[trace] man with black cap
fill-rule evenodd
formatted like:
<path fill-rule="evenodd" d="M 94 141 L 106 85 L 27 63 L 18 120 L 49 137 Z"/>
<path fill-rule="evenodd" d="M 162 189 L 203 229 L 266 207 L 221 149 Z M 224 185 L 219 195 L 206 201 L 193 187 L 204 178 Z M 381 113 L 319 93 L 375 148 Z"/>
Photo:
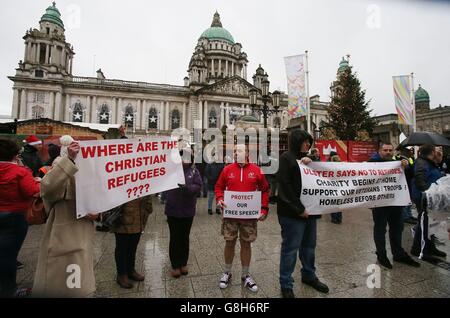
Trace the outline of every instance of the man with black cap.
<path fill-rule="evenodd" d="M 301 183 L 301 173 L 298 161 L 306 165 L 313 161 L 307 156 L 313 142 L 313 138 L 308 132 L 298 129 L 291 131 L 289 138 L 289 151 L 285 152 L 280 158 L 279 170 L 277 175 L 278 189 L 278 202 L 277 209 L 279 222 L 281 226 L 282 244 L 280 262 L 280 284 L 283 298 L 294 298 L 292 274 L 294 271 L 298 255 L 302 263 L 302 282 L 323 293 L 328 293 L 330 288 L 319 280 L 316 275 L 315 260 L 315 253 L 317 229 L 317 219 L 320 216 L 310 216 L 303 205 L 300 200 L 302 186 Z"/>

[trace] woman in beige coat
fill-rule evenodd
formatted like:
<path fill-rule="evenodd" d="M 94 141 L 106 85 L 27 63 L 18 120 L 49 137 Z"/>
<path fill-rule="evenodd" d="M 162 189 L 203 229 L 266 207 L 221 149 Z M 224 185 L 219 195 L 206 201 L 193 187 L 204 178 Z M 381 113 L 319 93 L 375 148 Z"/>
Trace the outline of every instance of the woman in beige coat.
<path fill-rule="evenodd" d="M 111 231 L 115 233 L 116 241 L 115 256 L 117 271 L 117 283 L 123 288 L 128 289 L 133 288 L 133 284 L 129 281 L 142 281 L 146 278 L 135 270 L 135 263 L 137 247 L 139 243 L 141 235 L 145 229 L 149 215 L 153 212 L 151 195 L 127 203 L 123 206 L 123 210 L 119 225 Z"/>
<path fill-rule="evenodd" d="M 80 149 L 78 143 L 71 143 L 66 154 L 56 159 L 51 169 L 41 182 L 41 194 L 46 210 L 49 214 L 41 244 L 33 289 L 33 297 L 84 297 L 91 296 L 95 291 L 95 285 L 93 251 L 94 228 L 92 220 L 97 218 L 93 215 L 77 220 L 76 215 L 75 186 L 74 176 L 78 169 L 74 162 Z"/>

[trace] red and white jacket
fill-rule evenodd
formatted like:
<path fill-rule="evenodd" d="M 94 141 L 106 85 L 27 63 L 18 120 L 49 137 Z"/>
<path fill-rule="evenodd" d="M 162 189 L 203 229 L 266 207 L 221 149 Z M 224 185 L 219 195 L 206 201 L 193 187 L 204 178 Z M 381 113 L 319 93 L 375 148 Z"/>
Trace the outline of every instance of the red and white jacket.
<path fill-rule="evenodd" d="M 261 212 L 263 215 L 267 215 L 269 210 L 269 201 L 270 187 L 260 167 L 254 164 L 249 163 L 242 166 L 237 163 L 233 163 L 224 168 L 215 186 L 216 202 L 223 201 L 224 197 L 224 191 L 248 192 L 261 191 Z"/>

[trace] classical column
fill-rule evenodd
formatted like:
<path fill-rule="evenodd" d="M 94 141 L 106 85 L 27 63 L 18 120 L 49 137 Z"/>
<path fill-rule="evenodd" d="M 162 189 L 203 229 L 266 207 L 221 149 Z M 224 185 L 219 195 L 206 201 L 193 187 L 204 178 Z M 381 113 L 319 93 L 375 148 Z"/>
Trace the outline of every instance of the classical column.
<path fill-rule="evenodd" d="M 203 125 L 203 108 L 202 101 L 199 101 L 198 104 L 198 111 L 197 120 L 200 121 L 201 125 L 200 126 L 202 129 Z"/>
<path fill-rule="evenodd" d="M 212 59 L 211 61 L 211 65 L 212 71 L 211 69 L 212 77 L 215 77 L 214 63 L 214 59 Z"/>
<path fill-rule="evenodd" d="M 27 100 L 26 102 L 27 97 L 27 93 L 26 89 L 22 89 L 20 97 L 20 115 L 19 119 L 27 119 Z"/>
<path fill-rule="evenodd" d="M 219 77 L 221 73 L 222 75 L 222 67 L 221 69 L 222 64 L 222 60 L 220 58 L 219 61 L 219 66 L 218 73 Z"/>
<path fill-rule="evenodd" d="M 60 121 L 62 120 L 61 115 L 62 94 L 58 91 L 59 92 L 56 92 L 55 104 L 54 108 L 55 110 L 54 115 L 54 119 Z"/>
<path fill-rule="evenodd" d="M 147 108 L 147 102 L 144 98 L 144 100 L 142 100 L 141 115 L 141 129 L 146 130 L 147 128 L 146 120 L 147 122 L 148 120 L 148 119 L 146 115 L 148 113 Z"/>
<path fill-rule="evenodd" d="M 165 111 L 165 128 L 168 132 L 171 129 L 170 122 L 169 123 L 170 115 L 170 102 L 166 102 Z"/>
<path fill-rule="evenodd" d="M 204 129 L 208 129 L 209 127 L 208 105 L 208 101 L 205 100 L 204 102 L 203 109 L 203 123 L 204 121 L 203 127 Z"/>
<path fill-rule="evenodd" d="M 225 119 L 225 124 L 228 125 L 230 124 L 230 117 L 229 115 L 230 111 L 229 106 L 230 108 L 229 103 L 226 103 Z"/>
<path fill-rule="evenodd" d="M 72 119 L 70 117 L 70 108 L 71 104 L 70 99 L 71 99 L 69 94 L 66 94 L 65 99 L 64 119 L 64 120 L 71 123 Z"/>
<path fill-rule="evenodd" d="M 122 98 L 119 98 L 117 108 L 117 122 L 115 123 L 123 125 L 124 123 L 124 119 L 123 121 L 124 114 L 122 112 Z"/>
<path fill-rule="evenodd" d="M 14 88 L 13 89 L 13 97 L 12 114 L 12 119 L 18 119 L 19 117 L 19 93 L 18 89 Z"/>
<path fill-rule="evenodd" d="M 45 64 L 49 64 L 50 47 L 50 45 L 46 44 L 45 57 Z"/>
<path fill-rule="evenodd" d="M 234 76 L 235 75 L 235 71 L 234 67 L 235 65 L 233 61 L 231 64 L 231 76 Z"/>
<path fill-rule="evenodd" d="M 225 120 L 224 116 L 225 112 L 224 108 L 225 106 L 223 102 L 222 102 L 220 106 L 220 125 L 219 129 L 220 128 L 225 124 Z"/>
<path fill-rule="evenodd" d="M 91 116 L 90 123 L 98 123 L 97 103 L 97 96 L 94 96 L 92 100 L 91 109 Z"/>
<path fill-rule="evenodd" d="M 138 129 L 141 123 L 141 101 L 139 98 L 136 102 L 136 111 L 134 121 L 134 126 L 136 130 Z"/>
<path fill-rule="evenodd" d="M 228 70 L 229 72 L 228 65 L 228 60 L 226 60 L 225 63 L 225 76 L 228 77 L 229 75 Z"/>
<path fill-rule="evenodd" d="M 70 68 L 69 71 L 70 69 L 69 73 L 72 74 L 73 60 L 72 56 L 71 58 L 70 56 L 69 59 Z"/>
<path fill-rule="evenodd" d="M 188 119 L 187 121 L 188 116 L 187 109 L 187 104 L 185 103 L 183 103 L 183 127 L 186 128 L 187 128 L 188 124 Z"/>
<path fill-rule="evenodd" d="M 158 122 L 158 130 L 160 131 L 164 130 L 164 107 L 165 103 L 164 102 L 160 102 L 160 107 L 158 117 L 159 115 Z"/>
<path fill-rule="evenodd" d="M 29 54 L 30 42 L 26 42 L 26 47 L 24 55 L 23 63 L 24 61 L 24 63 L 28 61 Z"/>
<path fill-rule="evenodd" d="M 51 91 L 50 94 L 50 105 L 49 112 L 45 115 L 47 116 L 54 120 L 56 120 L 55 117 L 55 93 Z"/>

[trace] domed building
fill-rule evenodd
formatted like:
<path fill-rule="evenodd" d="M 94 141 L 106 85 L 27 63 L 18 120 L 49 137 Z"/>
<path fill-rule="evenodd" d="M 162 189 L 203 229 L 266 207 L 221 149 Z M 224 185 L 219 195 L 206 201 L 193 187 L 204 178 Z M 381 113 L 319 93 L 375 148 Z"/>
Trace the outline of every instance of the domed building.
<path fill-rule="evenodd" d="M 429 110 L 430 110 L 430 98 L 428 92 L 424 89 L 422 88 L 420 84 L 419 85 L 419 86 L 415 93 L 415 98 L 416 112 L 418 113 L 425 112 Z"/>
<path fill-rule="evenodd" d="M 45 118 L 72 123 L 111 124 L 124 124 L 134 135 L 145 135 L 149 133 L 169 133 L 176 128 L 219 128 L 232 125 L 242 116 L 253 115 L 261 124 L 263 120 L 260 115 L 253 113 L 249 106 L 249 89 L 254 88 L 260 89 L 262 81 L 269 76 L 260 65 L 253 78 L 253 83 L 247 82 L 247 72 L 248 58 L 242 47 L 222 24 L 221 18 L 218 12 L 214 14 L 211 26 L 201 33 L 199 37 L 188 65 L 188 75 L 184 79 L 184 85 L 169 85 L 108 79 L 100 68 L 97 72 L 97 77 L 82 77 L 74 75 L 72 71 L 74 52 L 72 45 L 66 41 L 64 23 L 59 10 L 54 2 L 42 16 L 39 23 L 39 29 L 31 29 L 24 35 L 25 47 L 24 59 L 20 61 L 14 76 L 9 77 L 14 84 L 13 89 L 12 118 L 21 120 Z M 286 115 L 287 102 L 281 105 L 283 112 L 277 116 L 273 115 L 268 119 L 269 126 L 287 127 L 289 119 Z"/>

